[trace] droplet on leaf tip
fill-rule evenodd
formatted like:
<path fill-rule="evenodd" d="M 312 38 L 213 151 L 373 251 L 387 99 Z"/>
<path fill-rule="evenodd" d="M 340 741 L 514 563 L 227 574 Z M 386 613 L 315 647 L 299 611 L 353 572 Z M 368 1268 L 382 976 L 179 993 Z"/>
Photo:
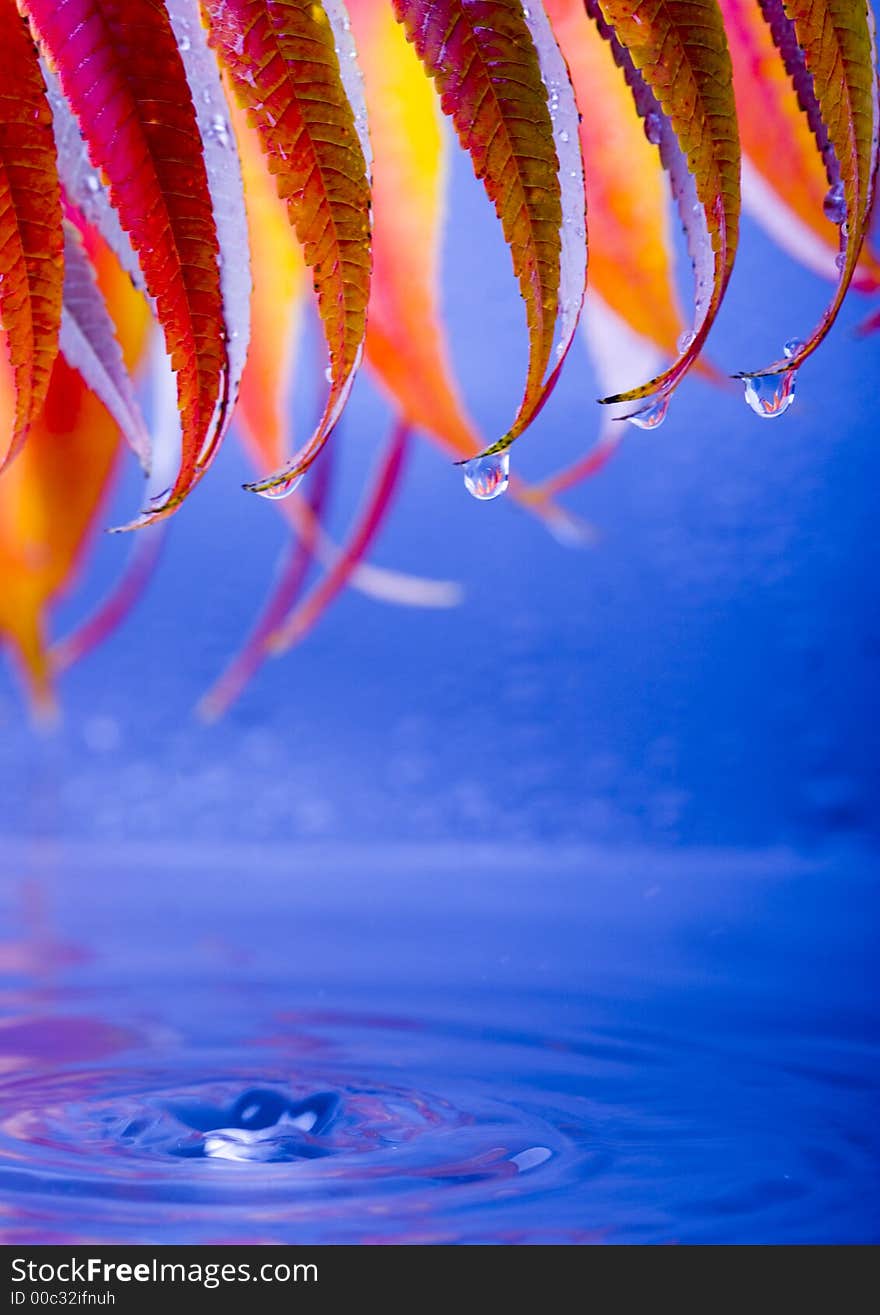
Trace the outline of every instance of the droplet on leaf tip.
<path fill-rule="evenodd" d="M 775 418 L 783 414 L 793 403 L 795 394 L 796 370 L 791 370 L 775 375 L 743 376 L 746 403 L 759 418 Z"/>
<path fill-rule="evenodd" d="M 472 459 L 465 463 L 463 469 L 465 488 L 475 499 L 482 501 L 492 500 L 505 493 L 509 485 L 510 463 L 510 453 L 506 451 Z"/>
<path fill-rule="evenodd" d="M 261 497 L 271 501 L 282 500 L 291 495 L 301 484 L 305 476 L 305 472 L 301 472 L 264 488 L 253 487 L 249 490 L 257 493 Z"/>
<path fill-rule="evenodd" d="M 665 394 L 658 398 L 649 400 L 648 404 L 639 410 L 624 417 L 633 425 L 644 430 L 656 429 L 663 424 L 667 416 L 671 398 L 671 394 Z"/>

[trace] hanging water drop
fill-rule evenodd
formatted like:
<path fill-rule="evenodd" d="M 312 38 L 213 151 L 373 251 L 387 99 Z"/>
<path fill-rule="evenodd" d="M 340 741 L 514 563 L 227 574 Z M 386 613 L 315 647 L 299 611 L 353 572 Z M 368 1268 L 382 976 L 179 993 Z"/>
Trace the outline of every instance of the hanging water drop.
<path fill-rule="evenodd" d="M 805 345 L 803 341 L 797 338 L 794 338 L 787 341 L 784 345 L 783 350 L 784 354 L 788 359 L 792 359 L 801 353 Z"/>
<path fill-rule="evenodd" d="M 685 330 L 679 337 L 677 341 L 677 349 L 680 354 L 684 354 L 691 346 L 696 336 L 692 330 Z"/>
<path fill-rule="evenodd" d="M 790 370 L 780 374 L 772 375 L 743 376 L 745 391 L 745 399 L 750 408 L 761 418 L 775 418 L 783 414 L 793 403 L 795 394 L 796 370 Z"/>
<path fill-rule="evenodd" d="M 656 399 L 652 399 L 640 410 L 625 417 L 629 422 L 640 429 L 649 430 L 655 429 L 662 425 L 666 418 L 671 398 L 671 394 L 665 394 Z"/>
<path fill-rule="evenodd" d="M 838 180 L 829 190 L 824 198 L 823 207 L 824 214 L 829 221 L 839 225 L 846 219 L 847 209 L 843 182 Z"/>
<path fill-rule="evenodd" d="M 507 451 L 473 459 L 465 463 L 463 468 L 465 488 L 475 498 L 482 501 L 493 500 L 505 492 L 509 484 L 510 457 Z"/>
<path fill-rule="evenodd" d="M 262 497 L 272 501 L 281 500 L 291 495 L 301 484 L 305 476 L 304 471 L 290 476 L 269 487 L 253 489 Z"/>

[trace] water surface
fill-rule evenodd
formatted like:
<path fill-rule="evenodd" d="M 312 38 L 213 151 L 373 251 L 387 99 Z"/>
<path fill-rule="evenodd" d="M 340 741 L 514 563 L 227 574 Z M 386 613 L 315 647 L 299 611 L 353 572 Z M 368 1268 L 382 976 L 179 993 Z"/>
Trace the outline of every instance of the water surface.
<path fill-rule="evenodd" d="M 35 844 L 0 847 L 2 1015 L 0 1034 L 0 1238 L 5 1242 L 853 1242 L 879 1239 L 877 932 L 872 920 L 875 861 L 867 851 L 809 860 L 787 852 L 640 851 L 453 845 L 342 848 L 338 846 L 109 849 Z"/>

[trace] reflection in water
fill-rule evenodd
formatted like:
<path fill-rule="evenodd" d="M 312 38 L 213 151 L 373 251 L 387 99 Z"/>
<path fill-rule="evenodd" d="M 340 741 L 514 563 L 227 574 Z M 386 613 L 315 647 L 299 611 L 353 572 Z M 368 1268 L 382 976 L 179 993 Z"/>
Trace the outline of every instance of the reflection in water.
<path fill-rule="evenodd" d="M 877 1125 L 876 941 L 870 929 L 871 865 L 856 859 L 817 871 L 789 860 L 648 860 L 603 865 L 595 856 L 545 856 L 544 863 L 471 855 L 470 877 L 413 883 L 426 858 L 376 855 L 369 883 L 346 860 L 291 857 L 290 880 L 250 873 L 246 885 L 214 866 L 132 864 L 120 881 L 119 856 L 70 857 L 35 879 L 25 859 L 3 861 L 0 956 L 0 1237 L 4 1241 L 539 1241 L 876 1241 L 874 1194 L 880 1149 Z"/>

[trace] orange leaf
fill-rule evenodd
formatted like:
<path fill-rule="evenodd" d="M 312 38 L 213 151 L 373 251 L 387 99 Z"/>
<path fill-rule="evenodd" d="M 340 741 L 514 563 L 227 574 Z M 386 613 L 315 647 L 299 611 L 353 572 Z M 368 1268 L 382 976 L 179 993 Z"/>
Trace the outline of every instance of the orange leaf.
<path fill-rule="evenodd" d="M 439 91 L 443 110 L 450 118 L 499 217 L 525 304 L 529 336 L 529 366 L 523 398 L 510 430 L 482 455 L 504 451 L 534 419 L 551 391 L 572 340 L 583 298 L 586 273 L 585 209 L 581 161 L 577 138 L 577 113 L 567 72 L 540 4 L 527 8 L 494 0 L 393 0 L 394 10 Z"/>
<path fill-rule="evenodd" d="M 662 418 L 673 390 L 698 358 L 719 309 L 732 271 L 738 238 L 740 203 L 739 181 L 740 163 L 730 56 L 717 0 L 586 0 L 626 75 L 649 136 L 657 141 L 688 236 L 696 277 L 696 321 L 689 343 L 667 370 L 640 386 L 602 400 L 609 402 L 653 398 L 644 410 Z"/>
<path fill-rule="evenodd" d="M 63 254 L 61 201 L 50 112 L 35 46 L 13 0 L 0 0 L 0 323 L 5 330 L 15 389 L 15 405 L 8 424 L 9 439 L 0 433 L 0 471 L 20 449 L 45 398 L 58 345 L 62 298 Z"/>
<path fill-rule="evenodd" d="M 174 511 L 198 478 L 200 461 L 224 423 L 228 408 L 228 358 L 218 262 L 219 247 L 200 134 L 185 71 L 165 6 L 152 0 L 23 0 L 85 137 L 93 164 L 108 180 L 110 198 L 138 256 L 148 291 L 154 300 L 177 378 L 183 433 L 181 467 L 170 494 L 137 524 L 143 524 Z"/>
<path fill-rule="evenodd" d="M 587 15 L 583 0 L 545 0 L 546 9 L 570 70 L 578 103 L 583 107 L 580 130 L 586 178 L 591 243 L 590 258 L 590 288 L 637 333 L 674 357 L 684 326 L 675 283 L 669 216 L 668 188 L 658 152 L 648 140 L 622 73 L 615 65 L 607 45 Z"/>
<path fill-rule="evenodd" d="M 255 134 L 249 130 L 243 110 L 233 111 L 233 122 L 238 140 L 248 212 L 253 271 L 253 288 L 251 298 L 251 345 L 241 384 L 236 420 L 258 470 L 266 476 L 288 459 L 292 404 L 291 391 L 295 347 L 300 331 L 305 292 L 305 268 L 299 247 L 293 239 L 285 206 L 278 194 Z"/>
<path fill-rule="evenodd" d="M 772 38 L 772 32 L 755 0 L 720 0 L 734 67 L 734 82 L 743 152 L 743 205 L 781 246 L 818 274 L 836 281 L 840 275 L 836 263 L 840 234 L 822 211 L 830 185 L 808 119 L 801 109 L 792 82 Z M 864 291 L 874 291 L 880 284 L 880 264 L 866 244 L 853 282 Z"/>
<path fill-rule="evenodd" d="M 365 119 L 359 107 L 357 82 L 351 78 L 351 39 L 338 5 L 304 0 L 202 0 L 210 22 L 211 36 L 230 75 L 235 91 L 257 133 L 312 274 L 330 357 L 331 387 L 324 414 L 313 436 L 281 471 L 248 487 L 275 498 L 290 491 L 323 447 L 345 404 L 363 352 L 370 277 L 370 250 L 368 154 Z"/>
<path fill-rule="evenodd" d="M 784 380 L 768 403 L 760 403 L 764 414 L 780 414 L 793 394 L 794 371 L 817 349 L 831 328 L 856 271 L 871 217 L 880 131 L 874 22 L 867 0 L 762 0 L 763 11 L 822 155 L 830 188 L 826 210 L 839 226 L 838 282 L 834 297 L 807 341 L 787 348 L 785 356 L 762 370 L 746 374 L 747 390 L 758 388 L 761 376 L 782 375 Z"/>

